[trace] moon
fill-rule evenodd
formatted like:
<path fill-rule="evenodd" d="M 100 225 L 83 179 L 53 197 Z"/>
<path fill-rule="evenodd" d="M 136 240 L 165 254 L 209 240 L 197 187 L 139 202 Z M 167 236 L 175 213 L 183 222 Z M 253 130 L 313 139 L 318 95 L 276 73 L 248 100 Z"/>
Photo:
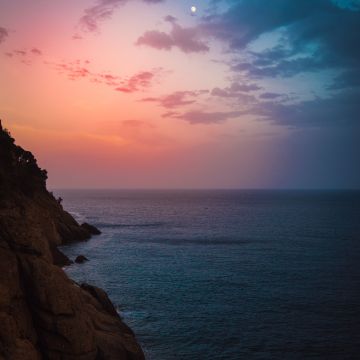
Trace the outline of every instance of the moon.
<path fill-rule="evenodd" d="M 191 6 L 191 8 L 190 9 L 193 14 L 195 14 L 197 10 L 197 7 L 195 6 Z"/>

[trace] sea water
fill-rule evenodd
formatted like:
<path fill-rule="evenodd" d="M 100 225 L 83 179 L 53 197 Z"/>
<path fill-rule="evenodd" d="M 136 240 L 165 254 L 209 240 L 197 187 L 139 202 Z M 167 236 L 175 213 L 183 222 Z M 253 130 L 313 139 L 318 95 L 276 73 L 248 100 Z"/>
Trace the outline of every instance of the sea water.
<path fill-rule="evenodd" d="M 63 206 L 81 222 L 87 221 L 101 229 L 102 234 L 86 242 L 63 247 L 63 251 L 73 259 L 80 254 L 85 255 L 90 261 L 80 265 L 74 264 L 65 270 L 77 282 L 87 282 L 105 289 L 128 325 L 133 329 L 149 360 L 291 359 L 360 359 L 360 191 L 276 191 L 214 190 L 160 191 L 64 190 L 55 192 L 64 199 Z"/>

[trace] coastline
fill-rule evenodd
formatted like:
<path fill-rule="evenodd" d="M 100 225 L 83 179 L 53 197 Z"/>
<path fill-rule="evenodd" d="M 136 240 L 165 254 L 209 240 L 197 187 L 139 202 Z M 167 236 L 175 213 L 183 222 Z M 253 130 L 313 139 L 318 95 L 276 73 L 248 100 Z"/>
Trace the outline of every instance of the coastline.
<path fill-rule="evenodd" d="M 80 225 L 61 205 L 61 199 L 56 199 L 46 188 L 47 172 L 39 167 L 32 153 L 16 145 L 9 132 L 0 126 L 0 320 L 2 324 L 0 331 L 0 355 L 6 359 L 82 359 L 86 360 L 99 359 L 126 359 L 140 360 L 144 359 L 144 354 L 131 329 L 124 323 L 106 294 L 103 290 L 88 284 L 78 284 L 69 278 L 60 267 L 72 263 L 58 248 L 57 246 L 90 239 L 98 230 L 87 223 Z"/>

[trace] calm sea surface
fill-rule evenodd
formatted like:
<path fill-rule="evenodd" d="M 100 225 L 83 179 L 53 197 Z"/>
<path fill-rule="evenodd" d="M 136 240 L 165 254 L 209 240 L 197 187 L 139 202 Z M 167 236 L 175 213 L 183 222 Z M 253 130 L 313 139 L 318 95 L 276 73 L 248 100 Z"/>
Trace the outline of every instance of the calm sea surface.
<path fill-rule="evenodd" d="M 86 264 L 69 266 L 66 271 L 74 280 L 88 282 L 104 288 L 118 308 L 124 319 L 134 330 L 149 360 L 180 360 L 325 359 L 360 359 L 360 192 L 268 191 L 68 191 L 55 191 L 64 198 L 64 206 L 80 221 L 87 221 L 99 227 L 103 233 L 87 242 L 64 247 L 64 252 L 72 258 L 81 253 L 90 259 Z"/>

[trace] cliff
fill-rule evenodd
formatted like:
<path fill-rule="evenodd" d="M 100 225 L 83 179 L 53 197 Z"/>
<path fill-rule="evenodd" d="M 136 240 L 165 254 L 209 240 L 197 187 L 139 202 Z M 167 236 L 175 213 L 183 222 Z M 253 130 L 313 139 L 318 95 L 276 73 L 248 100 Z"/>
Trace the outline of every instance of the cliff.
<path fill-rule="evenodd" d="M 97 231 L 86 224 L 81 226 L 62 208 L 61 201 L 57 200 L 46 188 L 47 172 L 39 168 L 33 155 L 15 144 L 14 140 L 7 131 L 3 129 L 0 121 L 0 359 L 23 360 L 29 359 L 84 360 L 101 359 L 133 360 L 144 359 L 144 355 L 131 330 L 124 324 L 104 291 L 87 284 L 80 285 L 69 279 L 59 266 L 69 261 L 57 248 L 58 245 L 90 238 L 92 232 Z"/>

